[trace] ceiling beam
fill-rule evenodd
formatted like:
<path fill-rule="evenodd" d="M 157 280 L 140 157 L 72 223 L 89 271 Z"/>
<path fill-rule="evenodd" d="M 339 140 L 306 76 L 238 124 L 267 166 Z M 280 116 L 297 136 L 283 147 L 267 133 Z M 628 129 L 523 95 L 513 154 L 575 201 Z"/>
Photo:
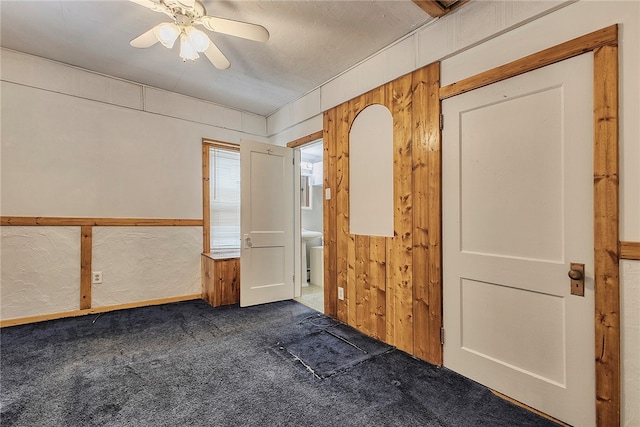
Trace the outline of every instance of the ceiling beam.
<path fill-rule="evenodd" d="M 445 15 L 461 6 L 470 0 L 411 0 L 419 7 L 433 18 L 437 18 Z"/>

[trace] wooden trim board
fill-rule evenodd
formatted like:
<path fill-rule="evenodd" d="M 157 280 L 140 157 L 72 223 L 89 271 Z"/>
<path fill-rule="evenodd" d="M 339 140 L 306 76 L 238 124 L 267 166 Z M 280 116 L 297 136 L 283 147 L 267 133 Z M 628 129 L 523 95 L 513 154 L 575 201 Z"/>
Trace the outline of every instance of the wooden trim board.
<path fill-rule="evenodd" d="M 290 142 L 285 145 L 289 148 L 295 148 L 306 144 L 323 138 L 324 133 L 321 129 L 321 131 L 316 132 L 301 138 L 295 140 Z"/>
<path fill-rule="evenodd" d="M 628 260 L 640 260 L 640 242 L 628 242 L 622 241 L 624 242 L 620 242 L 620 258 Z"/>
<path fill-rule="evenodd" d="M 579 55 L 607 45 L 617 46 L 617 24 L 574 39 L 561 44 L 530 55 L 484 72 L 445 86 L 440 88 L 440 100 L 457 95 L 494 83 Z"/>
<path fill-rule="evenodd" d="M 202 189 L 203 211 L 203 253 L 209 253 L 211 248 L 210 227 L 210 148 L 211 144 L 205 143 L 203 140 L 202 151 Z"/>
<path fill-rule="evenodd" d="M 595 316 L 596 402 L 596 422 L 599 427 L 620 425 L 621 382 L 620 361 L 620 300 L 619 277 L 619 183 L 618 166 L 619 162 L 618 139 L 618 51 L 617 38 L 608 45 L 596 47 L 594 51 L 594 139 L 593 143 L 594 185 L 594 248 Z"/>
<path fill-rule="evenodd" d="M 201 219 L 171 219 L 149 218 L 105 218 L 61 217 L 43 217 L 9 216 L 0 216 L 0 225 L 5 226 L 202 226 L 203 222 Z"/>
<path fill-rule="evenodd" d="M 188 295 L 150 300 L 124 304 L 71 311 L 32 316 L 1 320 L 0 323 L 0 328 L 52 320 L 64 318 L 82 316 L 92 314 L 98 314 L 112 311 L 156 305 L 201 299 L 201 294 Z"/>
<path fill-rule="evenodd" d="M 92 236 L 93 226 L 81 226 L 81 255 L 80 264 L 81 268 L 80 277 L 80 309 L 87 309 L 91 308 L 92 282 Z"/>
<path fill-rule="evenodd" d="M 438 18 L 443 16 L 455 10 L 469 1 L 470 0 L 461 0 L 453 2 L 449 1 L 425 0 L 412 0 L 415 4 L 421 8 L 422 10 L 433 18 Z"/>

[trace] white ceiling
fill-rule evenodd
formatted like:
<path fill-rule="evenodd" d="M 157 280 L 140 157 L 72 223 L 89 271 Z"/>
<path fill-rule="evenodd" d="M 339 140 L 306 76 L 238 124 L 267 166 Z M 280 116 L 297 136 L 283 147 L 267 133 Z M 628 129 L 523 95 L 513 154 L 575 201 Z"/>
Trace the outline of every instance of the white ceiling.
<path fill-rule="evenodd" d="M 0 4 L 0 42 L 3 47 L 35 55 L 109 75 L 206 100 L 219 104 L 266 116 L 324 83 L 379 50 L 433 19 L 409 0 L 380 0 L 338 1 L 311 0 L 257 1 L 207 0 L 203 2 L 209 15 L 260 24 L 266 27 L 271 35 L 269 42 L 261 43 L 209 32 L 211 38 L 231 62 L 231 68 L 224 70 L 215 69 L 204 56 L 193 62 L 182 63 L 178 55 L 178 43 L 171 51 L 159 43 L 147 49 L 135 49 L 128 42 L 160 22 L 170 20 L 167 16 L 125 0 L 99 1 L 50 0 L 46 1 L 2 0 Z"/>

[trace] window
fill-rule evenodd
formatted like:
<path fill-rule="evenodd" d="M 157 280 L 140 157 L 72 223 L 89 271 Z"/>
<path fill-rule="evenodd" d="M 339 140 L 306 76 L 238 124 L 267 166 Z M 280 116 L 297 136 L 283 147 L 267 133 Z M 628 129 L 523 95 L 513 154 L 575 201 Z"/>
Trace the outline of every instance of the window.
<path fill-rule="evenodd" d="M 214 142 L 205 142 L 203 146 L 203 173 L 204 183 L 205 209 L 204 215 L 205 238 L 209 241 L 204 244 L 204 251 L 215 254 L 228 252 L 240 249 L 240 154 L 238 146 L 230 144 Z"/>

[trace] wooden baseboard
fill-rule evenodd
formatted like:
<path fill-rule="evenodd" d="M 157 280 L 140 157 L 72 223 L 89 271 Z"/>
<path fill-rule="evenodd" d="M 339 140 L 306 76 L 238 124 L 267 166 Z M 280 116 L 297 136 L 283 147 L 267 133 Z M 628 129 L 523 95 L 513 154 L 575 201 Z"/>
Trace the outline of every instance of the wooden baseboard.
<path fill-rule="evenodd" d="M 558 426 L 565 427 L 571 427 L 571 426 L 559 420 L 544 413 L 518 401 L 507 396 L 494 390 L 490 389 L 491 392 L 497 396 L 518 406 L 528 410 L 542 417 L 558 424 Z"/>
<path fill-rule="evenodd" d="M 100 307 L 63 312 L 40 315 L 0 320 L 0 328 L 40 322 L 57 319 L 103 313 L 113 311 L 134 308 L 165 304 L 169 303 L 202 299 L 202 294 L 188 295 L 129 303 L 110 306 Z"/>

